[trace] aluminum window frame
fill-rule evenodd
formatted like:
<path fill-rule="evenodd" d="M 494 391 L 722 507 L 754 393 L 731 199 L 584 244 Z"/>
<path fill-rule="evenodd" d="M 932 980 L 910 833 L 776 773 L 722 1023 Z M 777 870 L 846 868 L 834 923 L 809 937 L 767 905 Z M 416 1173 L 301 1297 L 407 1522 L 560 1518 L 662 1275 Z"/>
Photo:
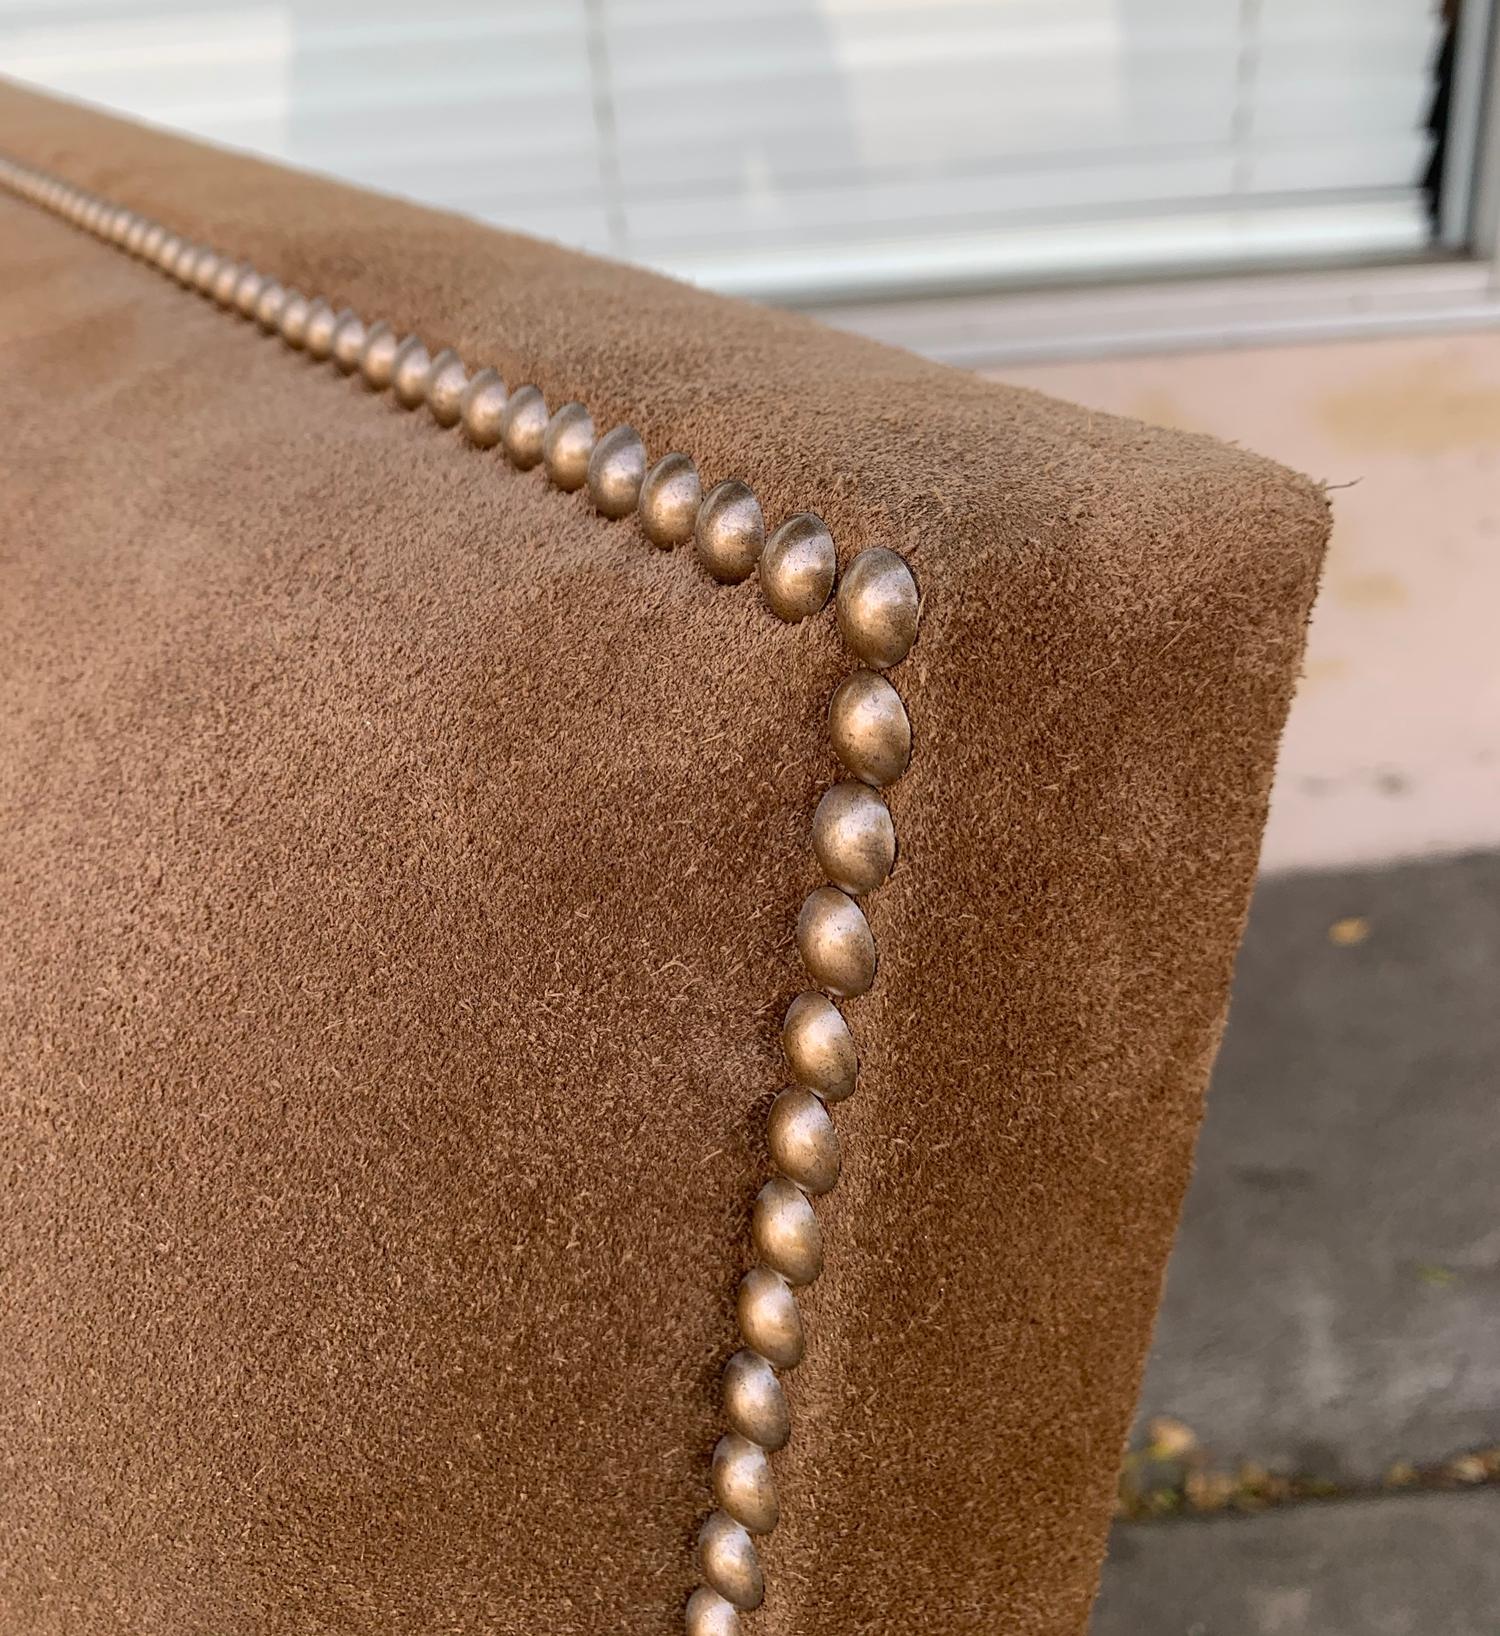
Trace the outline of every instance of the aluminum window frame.
<path fill-rule="evenodd" d="M 825 321 L 958 365 L 974 367 L 1157 351 L 1187 350 L 1458 330 L 1500 323 L 1500 0 L 1464 0 L 1458 19 L 1444 165 L 1431 250 L 1394 262 L 1258 271 L 1190 272 L 1166 277 L 883 300 L 838 300 L 802 303 Z"/>

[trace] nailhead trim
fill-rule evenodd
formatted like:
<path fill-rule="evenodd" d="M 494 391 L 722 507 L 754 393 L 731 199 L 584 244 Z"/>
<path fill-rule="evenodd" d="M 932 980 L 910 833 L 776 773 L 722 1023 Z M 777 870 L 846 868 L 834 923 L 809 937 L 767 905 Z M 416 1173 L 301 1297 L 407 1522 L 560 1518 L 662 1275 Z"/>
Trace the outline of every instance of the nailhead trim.
<path fill-rule="evenodd" d="M 857 1064 L 845 1022 L 827 1000 L 865 993 L 876 978 L 875 940 L 847 875 L 810 893 L 798 915 L 797 940 L 811 983 L 788 1007 L 783 1041 L 796 1085 L 775 1098 L 766 1135 L 776 1171 L 757 1199 L 753 1243 L 761 1258 L 742 1282 L 738 1302 L 743 1345 L 725 1367 L 729 1429 L 714 1452 L 713 1486 L 719 1506 L 704 1521 L 697 1551 L 704 1580 L 683 1610 L 687 1636 L 737 1636 L 741 1612 L 760 1606 L 765 1588 L 752 1535 L 775 1528 L 779 1508 L 765 1457 L 787 1443 L 787 1408 L 777 1372 L 788 1373 L 802 1358 L 804 1339 L 795 1297 L 822 1269 L 822 1246 L 811 1201 L 836 1185 L 841 1157 L 828 1106 L 852 1093 Z M 673 451 L 650 461 L 632 427 L 614 427 L 597 436 L 586 405 L 568 402 L 551 415 L 538 388 L 524 384 L 508 395 L 503 423 L 469 416 L 466 383 L 504 390 L 494 369 L 472 370 L 451 351 L 431 359 L 415 335 L 401 342 L 393 364 L 365 365 L 371 344 L 390 350 L 390 327 L 300 293 L 210 247 L 194 245 L 155 221 L 0 155 L 0 185 L 147 262 L 189 289 L 349 374 L 358 368 L 372 391 L 390 390 L 406 408 L 424 405 L 441 427 L 459 422 L 475 450 L 496 445 L 518 470 L 541 464 L 554 487 L 585 491 L 601 516 L 635 518 L 646 539 L 665 550 L 687 538 L 681 495 L 694 493 L 697 473 L 689 457 Z M 895 851 L 881 790 L 905 773 L 910 729 L 899 696 L 879 672 L 903 659 L 914 638 L 920 603 L 905 559 L 879 548 L 856 557 L 838 586 L 838 626 L 856 665 L 830 702 L 829 730 L 834 747 L 855 780 L 838 804 L 875 825 L 870 844 Z M 762 600 L 779 620 L 799 620 L 824 609 L 836 581 L 836 558 L 825 527 L 812 512 L 786 520 L 768 551 L 757 497 L 738 479 L 727 479 L 701 498 L 692 534 L 700 564 L 716 581 L 735 583 L 759 568 Z M 837 837 L 857 853 L 859 834 Z M 668 472 L 677 484 L 676 499 L 666 495 Z"/>

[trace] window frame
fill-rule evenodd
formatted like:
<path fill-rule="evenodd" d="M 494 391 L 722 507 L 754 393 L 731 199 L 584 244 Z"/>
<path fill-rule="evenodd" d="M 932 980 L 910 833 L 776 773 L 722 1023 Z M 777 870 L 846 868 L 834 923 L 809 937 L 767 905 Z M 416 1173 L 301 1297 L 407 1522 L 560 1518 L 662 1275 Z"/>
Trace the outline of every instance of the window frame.
<path fill-rule="evenodd" d="M 967 368 L 1150 351 L 1183 350 L 1458 330 L 1500 323 L 1500 0 L 1464 0 L 1459 14 L 1445 159 L 1433 246 L 1420 255 L 1378 263 L 1279 270 L 1203 272 L 1032 289 L 1010 287 L 978 293 L 799 303 L 826 321 Z"/>

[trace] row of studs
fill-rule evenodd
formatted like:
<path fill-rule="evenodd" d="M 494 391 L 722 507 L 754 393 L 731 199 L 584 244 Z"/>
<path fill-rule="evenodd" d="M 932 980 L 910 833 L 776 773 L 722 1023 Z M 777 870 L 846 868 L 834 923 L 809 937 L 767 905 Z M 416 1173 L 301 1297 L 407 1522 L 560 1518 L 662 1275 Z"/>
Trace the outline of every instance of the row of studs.
<path fill-rule="evenodd" d="M 881 791 L 905 773 L 911 750 L 910 724 L 900 696 L 881 673 L 904 659 L 916 636 L 920 601 L 906 561 L 886 549 L 859 552 L 837 586 L 836 617 L 845 643 L 862 665 L 836 688 L 827 717 L 833 747 L 852 777 L 827 789 L 813 814 L 813 846 L 827 883 L 808 894 L 797 919 L 797 943 L 812 988 L 794 997 L 783 1023 L 783 1049 L 796 1085 L 778 1094 L 768 1116 L 767 1139 L 776 1172 L 757 1195 L 751 1221 L 756 1263 L 742 1280 L 736 1304 L 742 1345 L 727 1362 L 722 1385 L 727 1431 L 711 1459 L 715 1508 L 699 1531 L 698 1556 L 703 1579 L 685 1610 L 688 1636 L 737 1636 L 741 1612 L 760 1606 L 765 1586 L 754 1538 L 775 1529 L 780 1510 L 769 1457 L 790 1440 L 790 1415 L 780 1376 L 801 1362 L 806 1344 L 795 1292 L 817 1279 L 824 1265 L 820 1229 L 811 1201 L 835 1187 L 842 1159 L 829 1108 L 855 1090 L 858 1061 L 852 1034 L 834 999 L 857 997 L 872 987 L 878 962 L 874 938 L 858 900 L 885 882 L 895 862 L 897 837 Z M 812 512 L 795 516 L 766 538 L 761 506 L 747 484 L 726 479 L 703 496 L 694 461 L 676 451 L 649 465 L 643 440 L 628 424 L 599 435 L 587 407 L 572 401 L 549 414 L 542 392 L 529 383 L 510 391 L 492 367 L 472 372 L 451 349 L 431 356 L 422 341 L 285 286 L 247 264 L 180 237 L 155 221 L 1 157 L 0 182 L 304 350 L 414 410 L 424 404 L 440 427 L 458 427 L 477 448 L 499 448 L 519 470 L 541 465 L 555 487 L 585 491 L 605 518 L 636 516 L 648 541 L 665 549 L 691 541 L 706 570 L 721 583 L 738 583 L 756 571 L 767 606 L 789 623 L 819 613 L 834 591 L 837 565 L 833 538 Z"/>

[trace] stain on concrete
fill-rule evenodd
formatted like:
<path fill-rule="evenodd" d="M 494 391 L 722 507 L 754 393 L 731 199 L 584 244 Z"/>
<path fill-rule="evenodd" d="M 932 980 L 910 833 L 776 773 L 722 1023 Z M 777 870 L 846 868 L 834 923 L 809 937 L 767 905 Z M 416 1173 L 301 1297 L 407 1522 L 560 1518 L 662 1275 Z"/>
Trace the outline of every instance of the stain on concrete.
<path fill-rule="evenodd" d="M 1206 429 L 1201 422 L 1194 419 L 1177 398 L 1163 388 L 1151 387 L 1137 395 L 1122 412 L 1131 417 L 1159 427 L 1194 432 L 1202 432 Z"/>
<path fill-rule="evenodd" d="M 1346 659 L 1335 657 L 1309 659 L 1305 664 L 1301 680 L 1303 687 L 1316 686 L 1345 679 L 1350 673 L 1351 667 Z"/>
<path fill-rule="evenodd" d="M 1317 420 L 1335 441 L 1350 449 L 1393 451 L 1414 455 L 1433 455 L 1472 446 L 1500 446 L 1500 387 L 1479 382 L 1457 349 L 1445 349 L 1436 355 L 1413 358 L 1395 367 L 1365 375 L 1358 383 L 1322 397 L 1316 405 Z"/>
<path fill-rule="evenodd" d="M 1337 576 L 1332 579 L 1329 588 L 1330 594 L 1347 606 L 1370 610 L 1393 609 L 1405 606 L 1409 600 L 1409 593 L 1403 582 L 1391 573 L 1370 573 L 1361 575 Z"/>

